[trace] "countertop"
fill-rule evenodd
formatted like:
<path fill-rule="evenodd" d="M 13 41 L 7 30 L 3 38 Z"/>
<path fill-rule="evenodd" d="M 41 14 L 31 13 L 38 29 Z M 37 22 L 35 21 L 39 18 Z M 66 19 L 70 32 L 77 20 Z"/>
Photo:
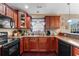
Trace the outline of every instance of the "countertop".
<path fill-rule="evenodd" d="M 28 36 L 23 36 L 13 37 L 11 38 L 16 38 L 29 37 L 54 37 L 58 38 L 58 39 L 70 44 L 79 48 L 79 40 L 78 39 L 68 38 L 70 37 L 58 36 L 43 36 L 35 35 L 32 35 Z M 8 40 L 8 43 L 11 43 L 13 40 L 12 41 Z M 2 46 L 1 44 L 0 47 Z"/>
<path fill-rule="evenodd" d="M 71 45 L 79 48 L 79 40 L 78 39 L 68 38 L 70 37 L 58 36 L 54 36 L 57 38 L 67 43 L 71 44 Z"/>
<path fill-rule="evenodd" d="M 55 37 L 61 40 L 74 46 L 79 47 L 79 40 L 78 39 L 68 38 L 70 37 L 58 36 L 45 36 L 35 35 L 31 35 L 29 36 L 24 36 L 14 37 L 15 38 L 29 37 Z"/>
<path fill-rule="evenodd" d="M 41 35 L 30 35 L 26 36 L 19 36 L 9 37 L 12 38 L 17 38 L 28 37 L 53 37 L 55 36 L 51 36 Z"/>

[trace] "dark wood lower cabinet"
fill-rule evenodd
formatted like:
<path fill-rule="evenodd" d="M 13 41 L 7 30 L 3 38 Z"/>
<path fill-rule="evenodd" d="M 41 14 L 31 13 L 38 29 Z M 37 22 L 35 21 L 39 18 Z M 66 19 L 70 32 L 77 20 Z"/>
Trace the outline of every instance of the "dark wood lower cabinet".
<path fill-rule="evenodd" d="M 52 51 L 50 52 L 57 51 L 56 44 L 57 46 L 56 41 L 57 40 L 53 38 L 55 37 L 24 37 L 26 38 L 21 38 L 23 39 L 20 46 L 21 48 L 21 54 L 24 50 L 24 52 L 30 52 L 28 51 L 33 52 L 48 52 Z M 23 46 L 22 44 L 23 42 Z"/>
<path fill-rule="evenodd" d="M 53 38 L 50 38 L 50 51 L 52 52 L 56 50 L 56 40 L 53 36 Z"/>
<path fill-rule="evenodd" d="M 39 38 L 35 37 L 36 38 L 32 37 L 28 40 L 30 40 L 29 43 L 29 51 L 34 52 L 35 52 L 39 51 L 38 40 L 38 39 Z"/>
<path fill-rule="evenodd" d="M 72 56 L 79 56 L 79 48 L 73 46 L 72 49 Z"/>
<path fill-rule="evenodd" d="M 26 37 L 28 38 L 24 37 L 23 42 L 24 51 L 29 51 L 29 44 L 30 38 Z"/>
<path fill-rule="evenodd" d="M 48 46 L 49 48 L 48 43 L 48 39 L 44 37 L 40 37 L 42 38 L 39 38 L 39 51 L 41 52 L 44 51 L 42 52 L 48 51 Z"/>

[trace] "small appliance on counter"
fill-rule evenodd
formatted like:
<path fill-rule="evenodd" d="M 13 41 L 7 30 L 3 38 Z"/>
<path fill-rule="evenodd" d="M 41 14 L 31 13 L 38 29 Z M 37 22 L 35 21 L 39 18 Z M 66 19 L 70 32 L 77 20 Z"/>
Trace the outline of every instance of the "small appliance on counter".
<path fill-rule="evenodd" d="M 49 36 L 51 34 L 49 30 L 48 30 L 46 34 L 47 35 Z"/>

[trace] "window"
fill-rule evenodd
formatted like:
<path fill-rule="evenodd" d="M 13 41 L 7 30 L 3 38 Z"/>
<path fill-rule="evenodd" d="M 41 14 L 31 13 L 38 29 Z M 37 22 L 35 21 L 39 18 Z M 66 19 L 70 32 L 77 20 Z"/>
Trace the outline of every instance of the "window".
<path fill-rule="evenodd" d="M 32 27 L 32 31 L 35 32 L 44 32 L 44 26 L 45 24 L 44 19 L 38 19 L 40 18 L 36 19 L 32 19 L 32 23 L 31 21 Z"/>

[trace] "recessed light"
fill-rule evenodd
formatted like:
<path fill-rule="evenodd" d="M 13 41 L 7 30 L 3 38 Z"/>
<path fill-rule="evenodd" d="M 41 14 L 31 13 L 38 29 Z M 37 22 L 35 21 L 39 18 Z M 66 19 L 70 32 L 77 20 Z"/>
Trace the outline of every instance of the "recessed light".
<path fill-rule="evenodd" d="M 28 5 L 25 5 L 25 8 L 28 9 Z"/>
<path fill-rule="evenodd" d="M 73 20 L 68 20 L 68 23 L 71 23 L 72 21 Z"/>

